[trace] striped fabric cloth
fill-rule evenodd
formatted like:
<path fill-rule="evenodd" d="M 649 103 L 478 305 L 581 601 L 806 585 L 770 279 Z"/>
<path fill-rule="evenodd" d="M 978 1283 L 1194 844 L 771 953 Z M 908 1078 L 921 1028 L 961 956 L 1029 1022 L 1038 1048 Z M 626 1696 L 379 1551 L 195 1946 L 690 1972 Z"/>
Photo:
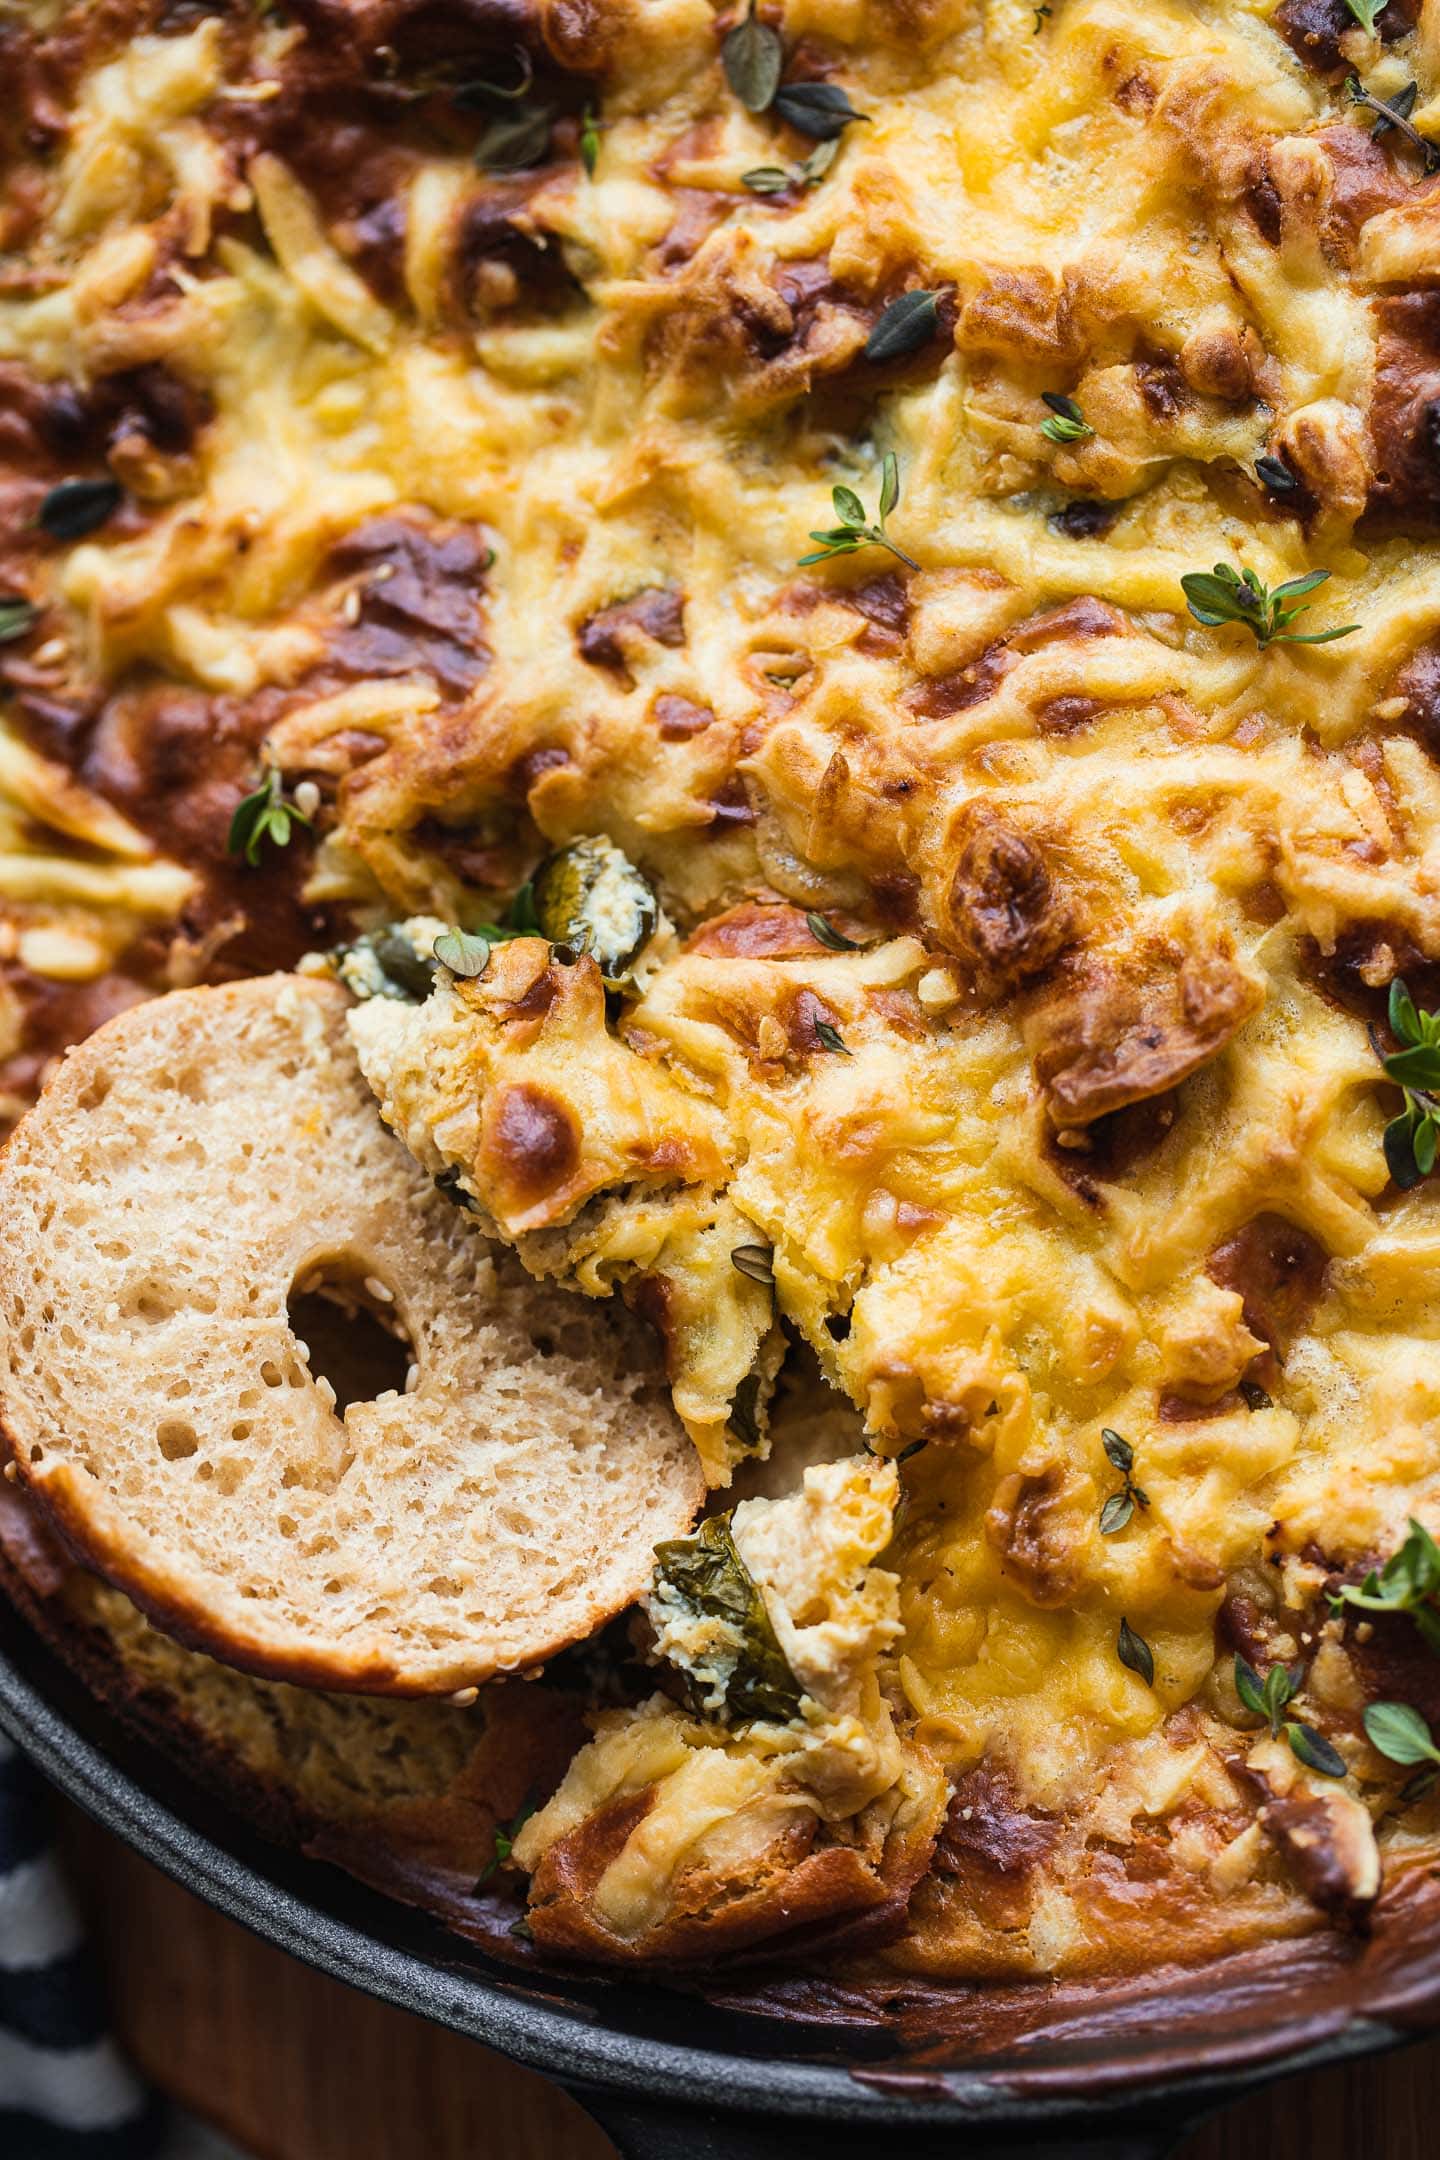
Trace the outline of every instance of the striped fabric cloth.
<path fill-rule="evenodd" d="M 176 2114 L 143 2086 L 108 2037 L 103 2007 L 74 1907 L 49 1849 L 54 1797 L 11 1744 L 0 1734 L 0 2160 L 242 2160 L 232 2147 Z"/>

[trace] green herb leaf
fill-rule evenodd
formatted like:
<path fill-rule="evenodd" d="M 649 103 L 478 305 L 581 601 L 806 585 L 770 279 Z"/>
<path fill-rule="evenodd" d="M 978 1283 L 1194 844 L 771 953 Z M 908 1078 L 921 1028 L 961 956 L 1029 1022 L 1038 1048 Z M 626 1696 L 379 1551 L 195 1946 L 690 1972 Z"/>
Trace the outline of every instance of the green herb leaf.
<path fill-rule="evenodd" d="M 1378 1702 L 1367 1705 L 1363 1717 L 1364 1728 L 1371 1743 L 1379 1753 L 1395 1763 L 1406 1766 L 1428 1763 L 1440 1765 L 1440 1751 L 1424 1718 L 1411 1706 L 1396 1702 Z"/>
<path fill-rule="evenodd" d="M 39 611 L 34 604 L 21 597 L 0 597 L 0 644 L 16 641 L 28 634 L 38 617 Z"/>
<path fill-rule="evenodd" d="M 1320 1775 L 1330 1778 L 1344 1778 L 1348 1773 L 1348 1766 L 1345 1760 L 1327 1739 L 1310 1724 L 1289 1721 L 1283 1728 L 1293 1754 L 1306 1766 Z"/>
<path fill-rule="evenodd" d="M 1403 1047 L 1387 1055 L 1371 1034 L 1387 1077 L 1404 1089 L 1404 1110 L 1385 1129 L 1383 1144 L 1386 1162 L 1394 1183 L 1405 1192 L 1433 1173 L 1440 1150 L 1440 1015 L 1417 1008 L 1401 977 L 1391 982 L 1388 1009 L 1389 1026 Z"/>
<path fill-rule="evenodd" d="M 1254 469 L 1258 480 L 1273 494 L 1282 496 L 1297 492 L 1301 485 L 1299 478 L 1278 455 L 1266 454 L 1256 459 Z"/>
<path fill-rule="evenodd" d="M 1271 1395 L 1256 1382 L 1242 1378 L 1238 1384 L 1240 1393 L 1249 1410 L 1253 1412 L 1273 1407 Z"/>
<path fill-rule="evenodd" d="M 765 1287 L 773 1287 L 775 1280 L 771 1248 L 757 1244 L 749 1244 L 732 1249 L 731 1254 L 732 1266 L 743 1275 Z"/>
<path fill-rule="evenodd" d="M 1099 1520 L 1099 1528 L 1102 1536 L 1110 1537 L 1117 1534 L 1125 1528 L 1133 1517 L 1135 1502 L 1129 1487 L 1112 1495 L 1104 1503 Z"/>
<path fill-rule="evenodd" d="M 545 162 L 548 155 L 553 114 L 548 108 L 521 103 L 489 120 L 477 140 L 474 153 L 475 163 L 485 171 L 507 172 L 531 169 Z"/>
<path fill-rule="evenodd" d="M 1317 571 L 1268 590 L 1251 567 L 1238 572 L 1229 564 L 1217 563 L 1212 572 L 1186 573 L 1180 580 L 1192 617 L 1210 628 L 1226 622 L 1240 623 L 1252 631 L 1261 648 L 1273 643 L 1319 644 L 1352 634 L 1361 626 L 1350 625 L 1312 633 L 1298 633 L 1289 627 L 1306 609 L 1303 598 L 1329 579 L 1330 571 Z"/>
<path fill-rule="evenodd" d="M 1038 35 L 1044 21 L 1052 16 L 1053 8 L 1045 0 L 1041 0 L 1041 4 L 1034 7 L 1034 26 L 1033 35 Z"/>
<path fill-rule="evenodd" d="M 250 867 L 259 867 L 261 847 L 267 839 L 278 847 L 285 847 L 291 839 L 294 825 L 309 827 L 311 821 L 284 792 L 282 777 L 277 767 L 266 767 L 258 786 L 238 804 L 233 814 L 227 837 L 227 852 L 242 856 Z"/>
<path fill-rule="evenodd" d="M 1107 1499 L 1101 1511 L 1099 1526 L 1102 1536 L 1116 1535 L 1128 1525 L 1137 1506 L 1143 1510 L 1149 1507 L 1148 1497 L 1133 1480 L 1134 1452 L 1130 1444 L 1122 1435 L 1110 1428 L 1103 1428 L 1101 1438 L 1107 1460 L 1123 1474 L 1124 1482 L 1121 1491 Z"/>
<path fill-rule="evenodd" d="M 851 952 L 865 949 L 858 942 L 849 938 L 834 928 L 823 915 L 815 911 L 806 914 L 807 927 L 817 942 L 831 951 L 840 952 Z"/>
<path fill-rule="evenodd" d="M 579 138 L 579 155 L 587 176 L 593 179 L 597 165 L 600 147 L 600 125 L 593 109 L 587 105 L 584 112 Z"/>
<path fill-rule="evenodd" d="M 727 1427 L 741 1442 L 746 1449 L 752 1452 L 760 1450 L 763 1436 L 760 1421 L 761 1395 L 765 1380 L 762 1372 L 757 1368 L 746 1375 L 737 1388 L 730 1406 Z"/>
<path fill-rule="evenodd" d="M 882 546 L 912 569 L 919 569 L 919 564 L 890 538 L 886 531 L 886 520 L 899 501 L 898 463 L 893 453 L 886 453 L 883 463 L 877 523 L 866 524 L 864 507 L 858 495 L 849 487 L 837 486 L 832 491 L 832 500 L 840 523 L 834 528 L 811 531 L 810 538 L 819 544 L 816 550 L 801 557 L 798 561 L 803 568 L 834 555 L 852 553 L 862 545 Z"/>
<path fill-rule="evenodd" d="M 766 110 L 774 100 L 784 60 L 784 49 L 780 35 L 774 28 L 759 21 L 756 14 L 756 0 L 750 0 L 744 19 L 730 30 L 722 41 L 721 52 L 723 70 L 731 90 L 749 112 L 758 114 Z"/>
<path fill-rule="evenodd" d="M 851 1055 L 838 1029 L 831 1023 L 822 1019 L 815 1022 L 815 1034 L 820 1047 L 828 1052 L 842 1054 L 847 1056 Z"/>
<path fill-rule="evenodd" d="M 1412 1516 L 1409 1520 L 1406 1539 L 1380 1570 L 1371 1570 L 1360 1586 L 1344 1585 L 1331 1600 L 1331 1613 L 1340 1614 L 1347 1607 L 1369 1612 L 1395 1612 L 1408 1614 L 1431 1649 L 1440 1652 L 1440 1547 L 1425 1526 Z"/>
<path fill-rule="evenodd" d="M 487 1864 L 477 1879 L 476 1886 L 477 1890 L 493 1878 L 500 1866 L 509 1860 L 515 1843 L 525 1825 L 537 1811 L 538 1802 L 531 1792 L 525 1798 L 514 1816 L 508 1823 L 497 1824 L 493 1834 L 494 1856 Z"/>
<path fill-rule="evenodd" d="M 763 166 L 749 170 L 741 175 L 741 183 L 753 193 L 764 195 L 775 195 L 789 190 L 794 183 L 791 173 L 784 168 L 776 166 Z"/>
<path fill-rule="evenodd" d="M 123 499 L 123 490 L 113 478 L 87 479 L 76 478 L 63 481 L 50 489 L 39 506 L 38 523 L 52 538 L 65 542 L 76 541 L 102 526 L 119 507 Z"/>
<path fill-rule="evenodd" d="M 1134 1460 L 1133 1448 L 1119 1433 L 1109 1428 L 1104 1428 L 1101 1435 L 1103 1448 L 1107 1458 L 1115 1468 L 1128 1477 L 1133 1468 Z"/>
<path fill-rule="evenodd" d="M 1345 0 L 1345 4 L 1354 21 L 1371 36 L 1377 35 L 1376 20 L 1386 4 L 1386 0 Z"/>
<path fill-rule="evenodd" d="M 475 979 L 481 975 L 489 962 L 490 944 L 483 936 L 471 934 L 457 928 L 445 932 L 436 937 L 432 948 L 436 959 L 454 975 L 463 979 Z"/>
<path fill-rule="evenodd" d="M 843 87 L 827 82 L 799 82 L 781 85 L 774 93 L 774 109 L 790 125 L 815 140 L 828 140 L 838 137 L 849 123 L 869 120 L 867 116 L 856 111 Z"/>
<path fill-rule="evenodd" d="M 1257 1672 L 1237 1652 L 1234 1662 L 1234 1681 L 1237 1694 L 1243 1706 L 1253 1714 L 1268 1720 L 1270 1714 L 1265 1699 L 1263 1685 Z"/>
<path fill-rule="evenodd" d="M 816 146 L 795 171 L 803 187 L 815 186 L 828 172 L 838 153 L 840 145 L 838 136 L 817 141 Z"/>
<path fill-rule="evenodd" d="M 1154 1661 L 1153 1652 L 1148 1642 L 1133 1629 L 1127 1619 L 1122 1618 L 1117 1639 L 1117 1654 L 1121 1663 L 1134 1672 L 1148 1685 L 1154 1684 Z"/>
<path fill-rule="evenodd" d="M 1055 444 L 1064 445 L 1092 437 L 1095 431 L 1084 419 L 1082 412 L 1075 400 L 1060 393 L 1044 392 L 1041 401 L 1050 408 L 1050 417 L 1041 424 L 1040 433 Z"/>
<path fill-rule="evenodd" d="M 932 291 L 914 290 L 902 294 L 885 308 L 869 334 L 864 350 L 864 358 L 873 365 L 885 364 L 907 357 L 925 345 L 935 336 L 939 323 L 937 295 Z"/>
<path fill-rule="evenodd" d="M 762 1595 L 736 1547 L 728 1514 L 708 1517 L 691 1538 L 663 1542 L 655 1547 L 655 1587 L 705 1617 L 724 1621 L 736 1632 L 742 1648 L 725 1687 L 725 1708 L 731 1716 L 746 1720 L 762 1718 L 786 1723 L 798 1714 L 804 1694 L 784 1655 Z"/>

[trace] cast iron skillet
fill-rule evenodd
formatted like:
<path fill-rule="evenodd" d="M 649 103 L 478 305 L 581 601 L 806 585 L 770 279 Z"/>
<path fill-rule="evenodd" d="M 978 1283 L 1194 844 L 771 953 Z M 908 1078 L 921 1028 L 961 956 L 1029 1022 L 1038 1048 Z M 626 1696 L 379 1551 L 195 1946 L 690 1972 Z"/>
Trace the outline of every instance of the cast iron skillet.
<path fill-rule="evenodd" d="M 1027 1989 L 995 2012 L 995 1991 L 905 1989 L 897 2005 L 905 2046 L 855 1999 L 822 1983 L 773 1987 L 771 2016 L 704 1995 L 624 1983 L 517 1974 L 427 1920 L 328 1867 L 269 1848 L 115 1721 L 44 1647 L 0 1596 L 0 1721 L 65 1793 L 185 1886 L 274 1943 L 344 1981 L 490 2045 L 572 2089 L 631 2160 L 867 2160 L 903 2141 L 909 2156 L 1009 2154 L 1047 2160 L 1160 2160 L 1208 2111 L 1280 2074 L 1379 2050 L 1440 2022 L 1440 1868 L 1401 1894 L 1368 1945 L 1325 1934 L 1244 1954 L 1200 1974 L 1171 1970 L 1092 1988 Z"/>

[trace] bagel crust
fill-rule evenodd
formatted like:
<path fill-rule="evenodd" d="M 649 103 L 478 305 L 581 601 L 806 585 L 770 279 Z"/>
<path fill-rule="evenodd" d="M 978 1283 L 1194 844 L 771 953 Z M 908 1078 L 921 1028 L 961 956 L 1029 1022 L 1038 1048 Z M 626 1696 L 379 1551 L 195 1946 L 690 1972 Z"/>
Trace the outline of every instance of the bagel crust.
<path fill-rule="evenodd" d="M 662 1394 L 638 1328 L 595 1322 L 565 1294 L 503 1277 L 473 1224 L 381 1127 L 346 1042 L 343 994 L 331 985 L 274 977 L 173 995 L 120 1016 L 74 1051 L 0 1157 L 0 1333 L 5 1351 L 0 1413 L 19 1473 L 70 1548 L 181 1640 L 256 1674 L 331 1690 L 444 1695 L 538 1663 L 599 1627 L 646 1587 L 654 1541 L 688 1530 L 703 1494 L 697 1459 Z M 408 1383 L 344 1410 L 291 1324 L 286 1301 L 318 1283 L 389 1313 L 410 1347 Z"/>

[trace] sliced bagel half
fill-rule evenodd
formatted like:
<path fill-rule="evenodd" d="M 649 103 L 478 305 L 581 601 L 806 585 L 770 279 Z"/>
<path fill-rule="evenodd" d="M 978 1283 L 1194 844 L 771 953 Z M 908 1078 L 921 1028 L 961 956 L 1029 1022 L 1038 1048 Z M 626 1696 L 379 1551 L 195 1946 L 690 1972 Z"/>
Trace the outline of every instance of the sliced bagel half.
<path fill-rule="evenodd" d="M 75 1049 L 0 1156 L 0 1416 L 19 1473 L 75 1552 L 180 1639 L 253 1673 L 344 1691 L 443 1694 L 540 1662 L 632 1602 L 648 1583 L 654 1543 L 688 1531 L 704 1496 L 698 1461 L 666 1398 L 653 1346 L 627 1317 L 515 1275 L 382 1125 L 346 1038 L 344 994 L 332 985 L 282 975 L 171 995 L 125 1012 Z"/>

